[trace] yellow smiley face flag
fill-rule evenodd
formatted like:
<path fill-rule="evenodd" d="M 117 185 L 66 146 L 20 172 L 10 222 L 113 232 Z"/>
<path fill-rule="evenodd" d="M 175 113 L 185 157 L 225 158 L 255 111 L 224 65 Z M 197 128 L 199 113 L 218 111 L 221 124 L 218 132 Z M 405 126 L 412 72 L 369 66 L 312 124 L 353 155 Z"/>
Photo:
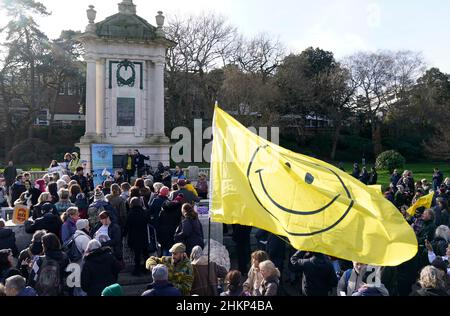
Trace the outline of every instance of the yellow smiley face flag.
<path fill-rule="evenodd" d="M 367 186 L 334 166 L 313 158 L 292 152 L 269 142 L 251 132 L 222 110 L 216 107 L 213 125 L 213 143 L 211 167 L 211 188 L 212 192 L 211 211 L 213 221 L 228 224 L 238 224 L 256 227 L 287 238 L 293 247 L 300 250 L 318 252 L 343 259 L 381 266 L 396 266 L 414 257 L 418 250 L 417 239 L 412 229 L 403 218 L 400 212 L 376 189 Z"/>

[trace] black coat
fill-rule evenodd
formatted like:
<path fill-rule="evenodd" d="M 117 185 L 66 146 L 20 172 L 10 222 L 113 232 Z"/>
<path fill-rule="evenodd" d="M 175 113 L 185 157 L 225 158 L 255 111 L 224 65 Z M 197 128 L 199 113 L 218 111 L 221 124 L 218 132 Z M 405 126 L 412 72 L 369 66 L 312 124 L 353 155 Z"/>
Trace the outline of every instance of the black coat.
<path fill-rule="evenodd" d="M 410 294 L 410 296 L 435 296 L 433 297 L 442 296 L 449 296 L 449 294 L 443 289 L 432 289 L 422 288 L 420 289 L 415 291 Z"/>
<path fill-rule="evenodd" d="M 117 282 L 116 276 L 119 271 L 116 260 L 110 249 L 107 247 L 105 248 L 100 248 L 85 256 L 84 263 L 81 274 L 81 286 L 88 296 L 101 296 L 102 291 L 107 287 Z"/>
<path fill-rule="evenodd" d="M 16 182 L 11 186 L 11 204 L 13 204 L 19 198 L 22 193 L 27 191 L 27 190 L 24 184 Z"/>
<path fill-rule="evenodd" d="M 17 257 L 19 253 L 18 249 L 16 245 L 15 233 L 10 229 L 6 228 L 0 228 L 0 250 L 3 249 L 11 249 L 13 253 L 14 257 Z"/>
<path fill-rule="evenodd" d="M 168 249 L 173 246 L 174 242 L 174 234 L 181 222 L 182 214 L 181 210 L 182 206 L 181 203 L 165 201 L 163 204 L 159 219 L 159 226 L 157 232 L 158 241 L 161 245 L 163 249 Z"/>
<path fill-rule="evenodd" d="M 150 157 L 145 156 L 141 154 L 139 154 L 134 156 L 134 162 L 135 166 L 139 169 L 141 169 L 145 167 L 145 162 L 146 160 L 150 160 Z"/>
<path fill-rule="evenodd" d="M 174 239 L 175 243 L 182 242 L 186 247 L 186 252 L 190 257 L 192 250 L 195 246 L 199 246 L 204 249 L 204 240 L 203 231 L 201 223 L 198 219 L 184 219 L 178 227 L 175 233 Z"/>
<path fill-rule="evenodd" d="M 163 204 L 167 201 L 168 201 L 167 197 L 163 197 L 159 196 L 154 199 L 151 202 L 149 206 L 149 214 L 148 212 L 149 218 L 149 223 L 155 227 L 155 229 L 158 229 L 159 225 L 159 218 L 162 208 Z"/>
<path fill-rule="evenodd" d="M 291 257 L 291 263 L 294 270 L 303 273 L 302 289 L 304 294 L 307 296 L 328 296 L 328 292 L 330 292 L 332 288 L 336 286 L 338 282 L 337 276 L 331 263 L 328 258 L 321 254 L 316 254 L 309 258 L 303 259 L 305 252 L 298 252 Z"/>
<path fill-rule="evenodd" d="M 123 257 L 123 249 L 122 238 L 121 229 L 119 225 L 114 223 L 111 223 L 108 228 L 108 235 L 110 239 L 109 241 L 105 242 L 102 243 L 102 247 L 109 247 L 112 249 L 114 254 L 117 259 L 121 260 Z M 101 222 L 99 222 L 96 226 L 93 231 L 92 236 L 96 235 L 95 234 L 102 226 Z"/>
<path fill-rule="evenodd" d="M 49 233 L 53 233 L 60 238 L 61 228 L 62 224 L 61 219 L 57 216 L 51 213 L 47 213 L 33 222 L 34 221 L 26 221 L 25 224 L 25 229 L 26 233 L 30 234 L 34 234 L 36 231 L 46 229 Z"/>
<path fill-rule="evenodd" d="M 15 166 L 9 166 L 7 167 L 6 167 L 3 174 L 4 174 L 5 181 L 7 186 L 9 186 L 13 184 L 17 176 L 17 170 Z"/>
<path fill-rule="evenodd" d="M 86 194 L 89 192 L 88 184 L 88 180 L 85 176 L 81 176 L 75 175 L 71 177 L 71 180 L 75 180 L 80 185 L 82 192 Z"/>
<path fill-rule="evenodd" d="M 147 221 L 145 211 L 140 207 L 138 208 L 131 208 L 128 214 L 124 232 L 124 236 L 128 236 L 128 244 L 131 249 L 145 249 L 148 247 L 147 226 Z"/>

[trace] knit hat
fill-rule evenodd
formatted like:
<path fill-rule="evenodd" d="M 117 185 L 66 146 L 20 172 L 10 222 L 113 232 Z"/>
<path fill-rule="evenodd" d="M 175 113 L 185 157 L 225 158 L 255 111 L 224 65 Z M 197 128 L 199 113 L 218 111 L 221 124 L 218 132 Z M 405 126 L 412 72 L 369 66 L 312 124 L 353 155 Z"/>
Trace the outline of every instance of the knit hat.
<path fill-rule="evenodd" d="M 114 284 L 112 285 L 107 287 L 102 291 L 102 295 L 100 296 L 124 296 L 124 293 L 122 287 L 118 284 Z"/>
<path fill-rule="evenodd" d="M 45 192 L 46 190 L 46 183 L 44 179 L 39 179 L 35 181 L 35 185 L 36 183 L 39 187 L 39 189 L 41 192 Z"/>
<path fill-rule="evenodd" d="M 171 249 L 168 251 L 171 253 L 182 253 L 186 252 L 186 246 L 182 243 L 178 243 L 174 245 L 173 245 Z"/>
<path fill-rule="evenodd" d="M 152 277 L 154 282 L 159 281 L 167 281 L 168 279 L 168 270 L 166 266 L 161 264 L 159 264 L 152 269 Z"/>
<path fill-rule="evenodd" d="M 86 219 L 79 219 L 78 221 L 77 219 L 76 226 L 77 230 L 82 230 L 87 228 L 88 226 L 89 228 L 89 221 Z"/>
<path fill-rule="evenodd" d="M 178 194 L 174 201 L 176 202 L 183 203 L 184 203 L 185 199 L 183 194 Z"/>
<path fill-rule="evenodd" d="M 171 190 L 167 187 L 162 187 L 164 188 L 161 188 L 159 192 L 159 196 L 167 197 L 169 195 L 170 191 Z"/>

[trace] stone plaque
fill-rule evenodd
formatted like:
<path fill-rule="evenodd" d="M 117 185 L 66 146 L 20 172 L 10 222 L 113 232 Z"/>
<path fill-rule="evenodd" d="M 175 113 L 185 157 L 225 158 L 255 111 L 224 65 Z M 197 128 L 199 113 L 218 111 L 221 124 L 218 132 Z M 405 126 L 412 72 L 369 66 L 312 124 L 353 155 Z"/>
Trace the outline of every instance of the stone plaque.
<path fill-rule="evenodd" d="M 135 99 L 133 98 L 117 98 L 117 126 L 124 127 L 134 127 L 135 125 Z"/>

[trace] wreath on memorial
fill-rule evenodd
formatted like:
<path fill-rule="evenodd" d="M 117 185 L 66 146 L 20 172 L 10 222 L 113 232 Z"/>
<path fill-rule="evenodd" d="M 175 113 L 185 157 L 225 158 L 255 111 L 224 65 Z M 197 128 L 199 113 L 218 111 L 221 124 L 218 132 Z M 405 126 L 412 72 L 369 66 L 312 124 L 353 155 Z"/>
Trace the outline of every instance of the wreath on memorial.
<path fill-rule="evenodd" d="M 117 82 L 119 87 L 126 86 L 128 86 L 133 87 L 135 83 L 136 77 L 136 73 L 134 64 L 130 61 L 128 60 L 124 60 L 118 64 L 116 75 Z M 132 75 L 127 79 L 123 78 L 120 73 L 120 72 L 122 68 L 126 68 L 125 69 L 126 72 L 130 67 L 132 71 Z"/>

